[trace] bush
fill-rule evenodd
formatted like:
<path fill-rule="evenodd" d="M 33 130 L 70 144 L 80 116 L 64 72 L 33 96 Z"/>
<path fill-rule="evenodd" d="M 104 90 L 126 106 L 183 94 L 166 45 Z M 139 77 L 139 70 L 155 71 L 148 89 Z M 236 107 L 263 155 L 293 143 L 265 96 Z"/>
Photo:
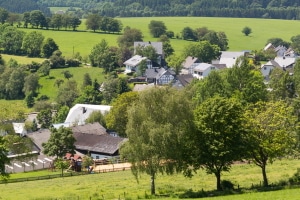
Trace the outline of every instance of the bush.
<path fill-rule="evenodd" d="M 221 183 L 222 190 L 233 190 L 234 189 L 234 185 L 231 181 L 227 180 L 222 180 Z"/>
<path fill-rule="evenodd" d="M 300 168 L 298 168 L 296 173 L 290 178 L 289 177 L 288 183 L 289 181 L 290 185 L 299 185 L 300 183 Z"/>

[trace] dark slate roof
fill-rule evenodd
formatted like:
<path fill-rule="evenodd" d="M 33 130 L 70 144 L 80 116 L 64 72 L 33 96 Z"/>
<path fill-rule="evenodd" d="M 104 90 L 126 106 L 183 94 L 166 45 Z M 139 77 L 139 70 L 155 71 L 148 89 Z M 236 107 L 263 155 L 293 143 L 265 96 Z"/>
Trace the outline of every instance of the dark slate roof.
<path fill-rule="evenodd" d="M 184 87 L 192 82 L 194 78 L 192 74 L 180 74 L 182 75 L 178 75 L 177 78 L 181 85 Z"/>
<path fill-rule="evenodd" d="M 146 69 L 145 74 L 146 77 L 149 78 L 156 78 L 157 74 L 159 69 L 155 68 L 150 68 L 152 69 Z"/>
<path fill-rule="evenodd" d="M 51 133 L 49 129 L 42 129 L 38 130 L 38 131 L 27 134 L 27 137 L 31 138 L 34 143 L 38 148 L 39 150 L 40 148 L 40 152 L 43 152 L 43 149 L 42 144 L 48 142 L 48 141 L 50 137 Z"/>
<path fill-rule="evenodd" d="M 78 133 L 76 132 L 88 134 L 101 135 L 107 134 L 106 130 L 103 126 L 98 123 L 94 123 L 92 124 L 88 124 L 82 125 L 71 127 L 73 133 Z"/>
<path fill-rule="evenodd" d="M 86 134 L 77 132 L 73 134 L 76 140 L 75 144 L 76 148 L 76 149 L 81 150 L 89 151 L 112 155 L 117 152 L 121 143 L 126 140 L 125 138 L 115 137 L 108 134 L 100 135 L 90 134 Z"/>
<path fill-rule="evenodd" d="M 157 54 L 162 55 L 163 55 L 163 47 L 162 42 L 152 42 L 148 41 L 150 42 L 134 42 L 134 48 L 135 50 L 137 46 L 147 47 L 148 46 L 153 46 L 155 49 L 157 53 Z"/>

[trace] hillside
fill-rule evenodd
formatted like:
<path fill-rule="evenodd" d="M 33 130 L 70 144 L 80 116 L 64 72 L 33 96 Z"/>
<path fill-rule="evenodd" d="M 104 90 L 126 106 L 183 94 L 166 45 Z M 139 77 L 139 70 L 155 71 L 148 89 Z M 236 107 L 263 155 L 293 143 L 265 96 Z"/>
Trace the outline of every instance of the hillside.
<path fill-rule="evenodd" d="M 35 0 L 8 0 L 10 1 L 4 0 L 0 0 L 0 7 L 4 8 L 10 12 L 16 13 L 20 13 L 29 12 L 33 10 L 41 10 L 45 15 L 49 15 L 50 14 L 50 10 L 46 6 L 38 4 L 39 3 Z"/>
<path fill-rule="evenodd" d="M 220 17 L 234 17 L 257 18 L 291 19 L 300 19 L 300 4 L 298 0 L 281 1 L 279 0 L 238 0 L 240 1 L 232 0 L 180 0 L 182 1 L 174 0 L 114 0 L 116 1 L 106 0 L 98 1 L 92 0 L 37 0 L 38 3 L 44 6 L 51 7 L 78 7 L 83 9 L 85 13 L 93 11 L 97 11 L 104 15 L 113 17 L 117 16 L 124 17 L 130 17 L 145 16 L 149 17 L 156 16 L 197 16 Z"/>

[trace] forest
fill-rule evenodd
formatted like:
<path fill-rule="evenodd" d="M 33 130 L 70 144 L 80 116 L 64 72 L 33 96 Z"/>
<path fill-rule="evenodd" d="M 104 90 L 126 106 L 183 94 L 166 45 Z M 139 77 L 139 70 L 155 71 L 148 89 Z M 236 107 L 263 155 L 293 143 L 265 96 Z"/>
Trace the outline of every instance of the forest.
<path fill-rule="evenodd" d="M 46 16 L 50 15 L 50 11 L 49 7 L 70 7 L 71 10 L 76 10 L 79 18 L 84 18 L 87 14 L 96 13 L 104 16 L 113 17 L 141 17 L 164 16 L 194 16 L 217 17 L 257 18 L 286 19 L 300 20 L 300 2 L 296 0 L 243 0 L 181 0 L 183 1 L 175 0 L 116 0 L 12 0 L 10 1 L 0 0 L 0 6 L 11 12 L 20 13 L 35 10 L 41 10 Z"/>

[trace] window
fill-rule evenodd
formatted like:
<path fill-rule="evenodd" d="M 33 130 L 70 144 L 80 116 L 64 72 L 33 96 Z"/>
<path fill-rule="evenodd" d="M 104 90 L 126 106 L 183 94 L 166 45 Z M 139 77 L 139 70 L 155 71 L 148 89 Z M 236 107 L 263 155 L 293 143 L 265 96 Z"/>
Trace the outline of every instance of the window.
<path fill-rule="evenodd" d="M 99 159 L 99 156 L 96 156 L 96 159 Z"/>
<path fill-rule="evenodd" d="M 264 70 L 267 70 L 267 67 L 264 67 Z"/>

